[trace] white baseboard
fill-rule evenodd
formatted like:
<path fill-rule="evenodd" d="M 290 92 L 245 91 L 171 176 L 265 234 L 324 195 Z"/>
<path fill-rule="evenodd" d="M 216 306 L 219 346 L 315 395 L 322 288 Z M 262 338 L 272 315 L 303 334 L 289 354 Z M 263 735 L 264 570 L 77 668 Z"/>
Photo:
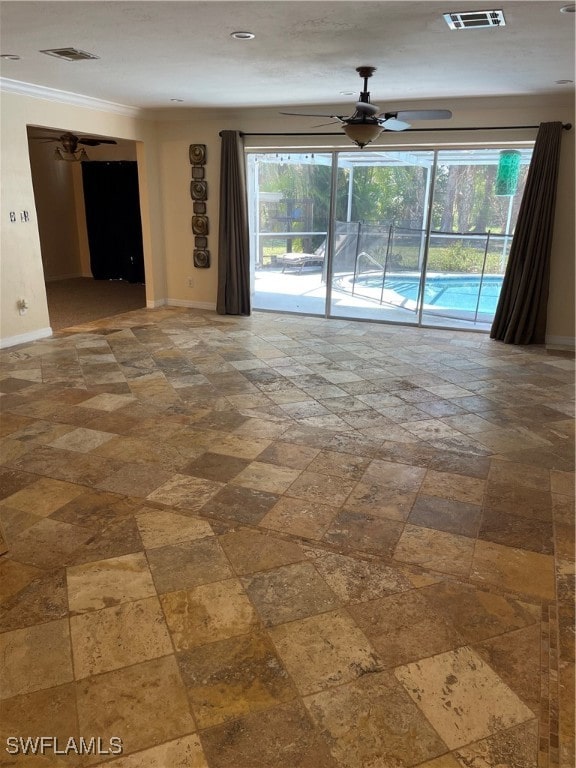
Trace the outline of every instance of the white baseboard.
<path fill-rule="evenodd" d="M 0 348 L 6 348 L 34 341 L 52 336 L 53 334 L 51 327 L 44 328 L 10 337 L 0 339 Z"/>
<path fill-rule="evenodd" d="M 547 349 L 562 351 L 575 351 L 576 347 L 576 338 L 567 336 L 555 336 L 547 335 L 546 338 L 545 345 Z"/>
<path fill-rule="evenodd" d="M 165 303 L 169 306 L 189 308 L 200 309 L 211 311 L 216 311 L 216 304 L 211 302 L 203 302 L 193 301 L 174 299 L 167 299 Z"/>

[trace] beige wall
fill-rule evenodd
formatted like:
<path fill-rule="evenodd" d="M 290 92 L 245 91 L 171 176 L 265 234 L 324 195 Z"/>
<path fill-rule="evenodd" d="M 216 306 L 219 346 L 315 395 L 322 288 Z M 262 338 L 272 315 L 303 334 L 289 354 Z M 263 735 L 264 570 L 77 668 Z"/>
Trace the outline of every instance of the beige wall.
<path fill-rule="evenodd" d="M 219 154 L 220 148 L 219 130 L 236 129 L 249 133 L 307 131 L 310 122 L 294 118 L 282 118 L 276 110 L 210 111 L 179 110 L 150 113 L 147 120 L 65 105 L 6 93 L 2 99 L 2 339 L 44 332 L 48 324 L 37 223 L 33 214 L 31 224 L 5 225 L 10 210 L 35 212 L 26 134 L 27 123 L 135 140 L 139 165 L 148 306 L 157 305 L 165 301 L 174 305 L 215 307 L 217 284 Z M 574 338 L 574 130 L 564 133 L 551 268 L 548 335 L 551 343 L 570 343 Z M 551 120 L 574 121 L 574 102 L 566 96 L 552 99 L 491 99 L 403 104 L 402 108 L 443 106 L 454 112 L 450 127 L 529 125 Z M 193 240 L 191 229 L 192 203 L 189 192 L 190 176 L 188 148 L 191 143 L 207 144 L 208 215 L 210 222 L 209 246 L 213 261 L 210 269 L 195 269 L 192 262 Z M 514 142 L 534 139 L 535 130 L 384 134 L 380 146 L 404 146 L 457 145 Z M 251 146 L 339 146 L 351 148 L 346 137 L 324 137 L 306 138 L 246 138 Z M 30 312 L 20 317 L 15 302 L 23 294 L 30 300 Z"/>

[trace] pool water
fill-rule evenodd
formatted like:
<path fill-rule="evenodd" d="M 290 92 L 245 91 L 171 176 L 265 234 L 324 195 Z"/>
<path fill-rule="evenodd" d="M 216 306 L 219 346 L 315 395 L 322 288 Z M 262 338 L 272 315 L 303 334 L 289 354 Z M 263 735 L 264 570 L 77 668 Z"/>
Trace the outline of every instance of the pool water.
<path fill-rule="evenodd" d="M 503 276 L 499 275 L 478 275 L 433 275 L 427 275 L 424 291 L 424 306 L 430 309 L 447 310 L 475 313 L 478 306 L 478 313 L 494 315 L 502 286 Z M 420 277 L 416 275 L 391 275 L 386 278 L 383 289 L 392 291 L 407 301 L 414 302 L 418 300 Z M 356 285 L 382 290 L 382 275 L 361 275 L 356 280 Z M 480 300 L 478 304 L 478 295 L 480 291 Z"/>

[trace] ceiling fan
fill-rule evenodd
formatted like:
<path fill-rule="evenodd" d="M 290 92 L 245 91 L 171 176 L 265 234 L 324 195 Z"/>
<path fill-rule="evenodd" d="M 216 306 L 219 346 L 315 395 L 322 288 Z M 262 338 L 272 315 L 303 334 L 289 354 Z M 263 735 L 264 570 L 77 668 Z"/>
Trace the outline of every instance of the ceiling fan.
<path fill-rule="evenodd" d="M 35 136 L 31 138 L 48 142 L 59 142 L 62 146 L 55 149 L 55 159 L 69 161 L 77 161 L 88 160 L 89 158 L 83 146 L 97 146 L 103 144 L 117 144 L 116 140 L 85 136 L 77 136 L 70 132 L 66 132 L 59 136 Z"/>
<path fill-rule="evenodd" d="M 342 125 L 344 132 L 361 148 L 377 138 L 383 130 L 392 131 L 403 131 L 410 128 L 409 120 L 448 119 L 452 117 L 451 111 L 442 109 L 432 110 L 414 110 L 390 112 L 380 112 L 380 107 L 371 103 L 368 88 L 368 80 L 377 68 L 370 66 L 362 66 L 355 69 L 364 80 L 363 89 L 355 106 L 353 114 L 349 116 L 282 112 L 280 114 L 315 117 L 328 117 Z"/>

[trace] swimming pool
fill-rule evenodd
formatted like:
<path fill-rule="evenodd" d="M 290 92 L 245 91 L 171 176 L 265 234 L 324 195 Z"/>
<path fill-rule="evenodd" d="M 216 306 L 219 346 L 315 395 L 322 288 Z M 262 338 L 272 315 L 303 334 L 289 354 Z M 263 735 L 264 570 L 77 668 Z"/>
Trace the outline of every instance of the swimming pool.
<path fill-rule="evenodd" d="M 464 313 L 476 313 L 477 306 L 479 315 L 494 316 L 503 280 L 503 275 L 492 275 L 462 274 L 453 275 L 440 273 L 427 275 L 424 290 L 424 308 L 430 311 Z M 350 287 L 354 282 L 353 293 L 372 298 L 382 298 L 383 302 L 415 310 L 419 293 L 420 278 L 419 274 L 387 275 L 382 286 L 382 274 L 369 273 L 358 276 L 355 282 L 350 277 Z"/>

